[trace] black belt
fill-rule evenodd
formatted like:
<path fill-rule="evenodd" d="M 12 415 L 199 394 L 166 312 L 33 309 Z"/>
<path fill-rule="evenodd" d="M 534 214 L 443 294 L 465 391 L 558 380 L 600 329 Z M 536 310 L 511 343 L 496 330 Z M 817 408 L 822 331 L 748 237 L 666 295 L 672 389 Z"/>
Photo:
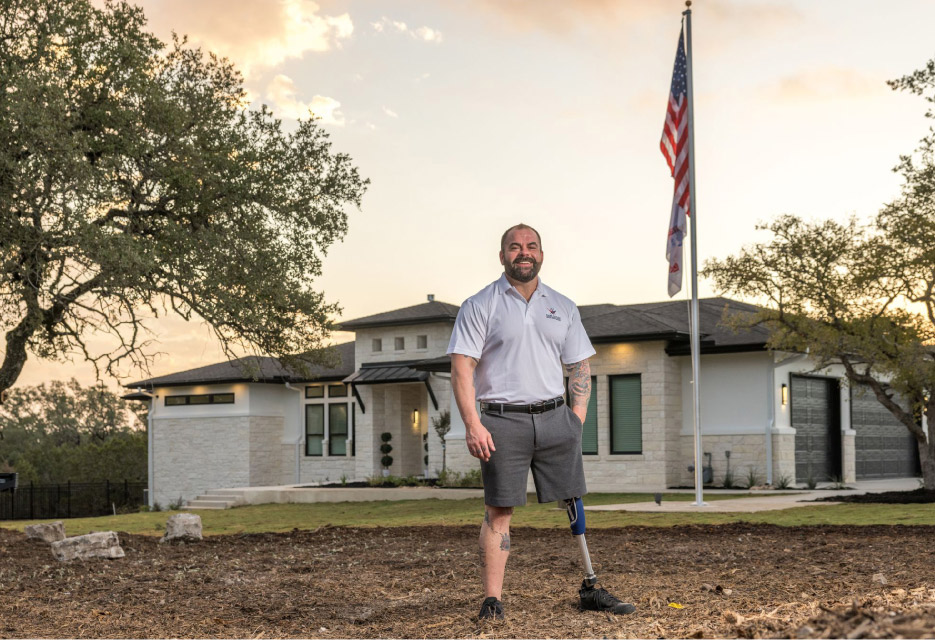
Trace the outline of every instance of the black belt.
<path fill-rule="evenodd" d="M 482 412 L 519 412 L 531 414 L 538 414 L 561 407 L 565 404 L 565 400 L 561 397 L 557 397 L 548 401 L 532 403 L 533 404 L 513 404 L 480 402 L 480 408 Z"/>

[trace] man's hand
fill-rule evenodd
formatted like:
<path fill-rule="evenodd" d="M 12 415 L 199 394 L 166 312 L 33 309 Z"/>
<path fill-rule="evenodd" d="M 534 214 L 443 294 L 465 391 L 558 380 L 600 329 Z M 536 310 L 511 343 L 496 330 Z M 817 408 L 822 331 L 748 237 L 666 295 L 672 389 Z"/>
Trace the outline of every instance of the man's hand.
<path fill-rule="evenodd" d="M 473 380 L 473 373 L 478 363 L 478 359 L 465 355 L 452 353 L 451 360 L 452 388 L 458 408 L 465 425 L 465 441 L 471 455 L 485 462 L 489 461 L 490 455 L 495 449 L 492 438 L 489 432 L 482 424 L 475 407 L 475 390 Z"/>
<path fill-rule="evenodd" d="M 489 432 L 480 422 L 471 427 L 466 426 L 466 444 L 471 455 L 485 462 L 489 461 L 491 453 L 496 450 L 494 444 L 492 437 Z"/>

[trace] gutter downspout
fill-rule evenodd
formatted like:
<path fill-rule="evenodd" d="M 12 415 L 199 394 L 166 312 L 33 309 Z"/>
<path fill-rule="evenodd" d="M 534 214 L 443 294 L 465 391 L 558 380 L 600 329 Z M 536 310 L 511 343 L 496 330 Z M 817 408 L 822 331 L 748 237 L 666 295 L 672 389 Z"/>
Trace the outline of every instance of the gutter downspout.
<path fill-rule="evenodd" d="M 290 382 L 284 382 L 285 388 L 300 393 L 298 407 L 296 414 L 297 418 L 297 433 L 296 440 L 294 444 L 295 448 L 295 468 L 294 475 L 295 479 L 294 484 L 301 484 L 301 445 L 303 436 L 301 411 L 302 405 L 302 397 L 303 391 L 292 386 Z"/>

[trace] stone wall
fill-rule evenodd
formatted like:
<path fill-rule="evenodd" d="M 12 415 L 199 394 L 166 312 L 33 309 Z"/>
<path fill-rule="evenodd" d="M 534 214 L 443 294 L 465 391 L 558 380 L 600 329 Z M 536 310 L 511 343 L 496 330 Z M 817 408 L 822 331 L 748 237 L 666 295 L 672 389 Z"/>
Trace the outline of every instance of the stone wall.
<path fill-rule="evenodd" d="M 284 481 L 285 473 L 281 456 L 281 443 L 283 439 L 283 428 L 284 422 L 282 416 L 267 417 L 263 416 L 250 417 L 249 455 L 249 485 L 254 486 L 281 485 Z"/>
<path fill-rule="evenodd" d="M 624 344 L 598 344 L 594 346 L 598 353 L 590 359 L 592 375 L 596 375 L 597 413 L 598 455 L 584 455 L 585 471 L 589 492 L 616 492 L 636 490 L 660 490 L 676 483 L 679 460 L 679 433 L 682 420 L 680 367 L 676 360 L 665 355 L 663 341 Z M 610 389 L 609 376 L 619 374 L 639 374 L 641 382 L 642 453 L 633 455 L 611 454 L 611 422 L 609 396 Z"/>
<path fill-rule="evenodd" d="M 153 433 L 154 465 L 154 501 L 165 507 L 179 499 L 188 500 L 212 488 L 250 486 L 251 418 L 246 416 L 202 417 L 194 418 L 178 418 L 154 419 Z M 278 435 L 272 443 L 278 444 Z"/>

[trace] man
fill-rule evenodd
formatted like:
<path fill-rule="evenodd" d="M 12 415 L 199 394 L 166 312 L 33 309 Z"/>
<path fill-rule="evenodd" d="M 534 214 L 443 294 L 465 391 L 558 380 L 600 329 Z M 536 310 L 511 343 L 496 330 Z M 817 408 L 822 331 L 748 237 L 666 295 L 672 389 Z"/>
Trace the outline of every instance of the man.
<path fill-rule="evenodd" d="M 565 501 L 582 549 L 587 578 L 579 591 L 581 608 L 624 614 L 636 610 L 596 586 L 583 538 L 584 519 L 580 498 L 586 491 L 581 452 L 581 434 L 591 392 L 589 357 L 595 353 L 581 323 L 576 304 L 538 280 L 543 254 L 539 232 L 521 223 L 508 229 L 501 238 L 500 260 L 505 272 L 499 279 L 465 301 L 458 314 L 448 349 L 452 365 L 452 389 L 466 429 L 466 444 L 471 454 L 480 460 L 485 493 L 485 513 L 480 533 L 480 557 L 485 597 L 479 619 L 503 619 L 502 584 L 510 546 L 509 525 L 514 506 L 526 504 L 526 481 L 531 466 L 539 503 Z M 565 405 L 562 363 L 569 378 L 569 401 Z M 482 417 L 477 414 L 475 400 L 479 401 Z"/>

